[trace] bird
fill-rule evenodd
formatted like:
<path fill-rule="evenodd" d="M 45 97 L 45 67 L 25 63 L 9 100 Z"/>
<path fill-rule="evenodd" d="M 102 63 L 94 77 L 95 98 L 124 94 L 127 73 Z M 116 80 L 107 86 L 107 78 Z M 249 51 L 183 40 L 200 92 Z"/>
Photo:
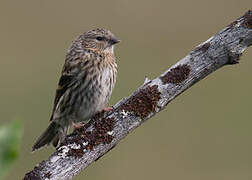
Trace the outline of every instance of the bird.
<path fill-rule="evenodd" d="M 66 54 L 65 61 L 58 84 L 54 101 L 54 104 L 48 128 L 38 138 L 32 148 L 32 152 L 43 147 L 43 146 L 53 144 L 54 147 L 63 142 L 67 134 L 70 125 L 78 127 L 78 124 L 82 123 L 83 124 L 87 123 L 92 116 L 106 108 L 106 105 L 111 96 L 116 81 L 117 71 L 117 66 L 114 51 L 114 45 L 121 41 L 109 30 L 102 28 L 96 28 L 82 34 L 72 42 Z"/>

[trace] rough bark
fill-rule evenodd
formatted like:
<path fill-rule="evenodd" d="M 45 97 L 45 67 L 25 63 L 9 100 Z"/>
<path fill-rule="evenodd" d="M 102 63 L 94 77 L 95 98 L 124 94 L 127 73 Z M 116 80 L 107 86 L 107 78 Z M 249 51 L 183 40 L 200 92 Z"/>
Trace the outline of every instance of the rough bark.
<path fill-rule="evenodd" d="M 33 179 L 71 179 L 82 170 L 108 152 L 122 139 L 144 122 L 166 107 L 170 101 L 197 82 L 216 70 L 225 65 L 237 64 L 244 50 L 252 44 L 252 11 L 250 10 L 245 14 L 218 33 L 192 50 L 189 54 L 174 65 L 154 80 L 150 80 L 146 79 L 143 85 L 130 96 L 122 100 L 114 106 L 114 110 L 108 113 L 101 113 L 97 115 L 87 124 L 81 129 L 70 134 L 64 143 L 46 160 L 37 165 L 34 169 L 26 174 L 24 180 Z"/>

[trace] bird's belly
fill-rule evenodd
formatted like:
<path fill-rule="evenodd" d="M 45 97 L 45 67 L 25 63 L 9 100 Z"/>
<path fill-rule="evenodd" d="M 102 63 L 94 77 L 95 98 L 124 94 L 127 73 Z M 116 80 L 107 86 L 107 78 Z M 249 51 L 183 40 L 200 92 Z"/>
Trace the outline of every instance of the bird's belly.
<path fill-rule="evenodd" d="M 98 93 L 99 92 L 94 92 L 94 95 L 89 98 L 92 100 L 88 101 L 86 101 L 84 100 L 76 109 L 78 110 L 74 113 L 75 117 L 75 121 L 80 122 L 78 121 L 83 121 L 87 120 L 98 112 L 102 111 L 102 109 L 104 109 L 106 105 L 106 101 L 102 94 Z"/>
<path fill-rule="evenodd" d="M 83 97 L 82 99 L 80 98 L 78 103 L 77 101 L 76 104 L 76 112 L 72 114 L 74 115 L 73 121 L 75 122 L 86 121 L 90 118 L 97 113 L 101 111 L 105 108 L 108 101 L 111 95 L 113 87 L 114 87 L 114 83 L 111 78 L 112 78 L 112 76 L 110 70 L 108 69 L 103 72 L 96 80 L 92 80 L 94 81 L 92 85 L 87 89 L 79 93 L 83 94 L 79 97 Z"/>

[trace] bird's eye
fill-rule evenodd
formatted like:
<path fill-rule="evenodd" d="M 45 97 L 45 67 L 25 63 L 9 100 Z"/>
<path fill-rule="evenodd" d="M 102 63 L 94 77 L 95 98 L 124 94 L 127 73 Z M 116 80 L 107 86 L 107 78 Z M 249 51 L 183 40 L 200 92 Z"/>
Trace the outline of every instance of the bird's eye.
<path fill-rule="evenodd" d="M 96 40 L 100 41 L 104 40 L 104 37 L 99 36 L 95 38 L 98 39 Z"/>

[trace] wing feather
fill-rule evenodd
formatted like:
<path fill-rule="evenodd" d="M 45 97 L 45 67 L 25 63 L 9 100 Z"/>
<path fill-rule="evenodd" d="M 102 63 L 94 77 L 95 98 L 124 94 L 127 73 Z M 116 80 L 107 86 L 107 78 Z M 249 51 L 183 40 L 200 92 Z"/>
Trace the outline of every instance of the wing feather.
<path fill-rule="evenodd" d="M 63 74 L 60 79 L 58 85 L 58 87 L 56 91 L 56 95 L 54 101 L 54 105 L 52 113 L 50 120 L 51 121 L 53 120 L 53 116 L 60 99 L 67 90 L 75 81 L 75 79 L 73 75 L 65 75 Z"/>

